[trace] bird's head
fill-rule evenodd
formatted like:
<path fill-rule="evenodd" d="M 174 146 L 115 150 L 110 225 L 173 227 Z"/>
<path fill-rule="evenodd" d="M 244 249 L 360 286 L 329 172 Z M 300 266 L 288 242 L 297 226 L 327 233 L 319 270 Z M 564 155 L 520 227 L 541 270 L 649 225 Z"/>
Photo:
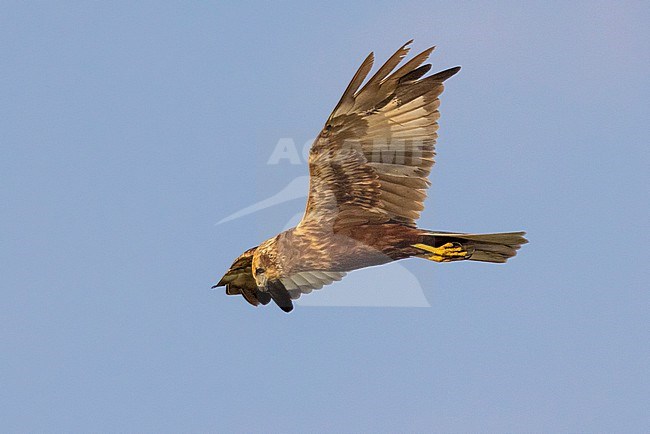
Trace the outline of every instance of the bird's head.
<path fill-rule="evenodd" d="M 280 275 L 277 264 L 277 251 L 275 247 L 275 238 L 263 242 L 255 251 L 252 260 L 252 273 L 257 285 L 260 290 L 267 288 L 269 282 L 277 280 Z"/>
<path fill-rule="evenodd" d="M 277 241 L 278 236 L 262 243 L 255 252 L 252 259 L 251 268 L 257 287 L 259 293 L 268 295 L 284 312 L 289 312 L 293 309 L 293 305 L 290 294 L 280 279 L 282 272 L 281 266 L 278 255 Z"/>
<path fill-rule="evenodd" d="M 246 251 L 235 260 L 227 272 L 213 288 L 220 286 L 226 286 L 226 295 L 242 295 L 251 305 L 258 306 L 260 303 L 264 305 L 269 303 L 271 299 L 270 295 L 259 291 L 252 272 L 252 261 L 253 255 L 257 246 Z"/>

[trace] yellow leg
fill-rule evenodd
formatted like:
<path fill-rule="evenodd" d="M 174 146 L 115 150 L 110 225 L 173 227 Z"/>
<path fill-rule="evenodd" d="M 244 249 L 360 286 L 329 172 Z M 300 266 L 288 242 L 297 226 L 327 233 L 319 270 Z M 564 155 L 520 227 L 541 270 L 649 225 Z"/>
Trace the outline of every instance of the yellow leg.
<path fill-rule="evenodd" d="M 424 258 L 437 262 L 450 262 L 450 261 L 466 259 L 470 256 L 470 253 L 466 250 L 458 243 L 452 243 L 450 242 L 436 248 L 425 244 L 415 244 L 412 246 L 433 254 Z"/>

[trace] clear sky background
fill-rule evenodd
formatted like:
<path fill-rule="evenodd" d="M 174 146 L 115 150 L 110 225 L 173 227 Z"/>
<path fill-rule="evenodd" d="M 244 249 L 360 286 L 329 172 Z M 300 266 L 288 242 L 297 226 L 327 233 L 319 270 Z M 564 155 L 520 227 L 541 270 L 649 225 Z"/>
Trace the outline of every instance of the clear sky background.
<path fill-rule="evenodd" d="M 266 4 L 245 2 L 4 2 L 0 4 L 0 279 L 0 424 L 3 431 L 203 431 L 223 429 L 234 432 L 577 431 L 650 432 L 650 303 L 649 230 L 650 6 L 647 2 L 339 2 Z M 417 51 L 436 43 L 434 70 L 463 65 L 444 92 L 438 156 L 422 227 L 464 231 L 527 230 L 531 241 L 507 266 L 471 263 L 439 264 L 414 260 L 403 265 L 419 279 L 431 308 L 298 307 L 288 316 L 273 306 L 255 309 L 240 299 L 209 289 L 241 251 L 276 233 L 305 205 L 301 199 L 217 226 L 219 219 L 275 193 L 308 170 L 304 164 L 266 164 L 279 138 L 292 138 L 300 145 L 315 136 L 362 59 L 373 49 L 381 62 L 410 37 Z"/>

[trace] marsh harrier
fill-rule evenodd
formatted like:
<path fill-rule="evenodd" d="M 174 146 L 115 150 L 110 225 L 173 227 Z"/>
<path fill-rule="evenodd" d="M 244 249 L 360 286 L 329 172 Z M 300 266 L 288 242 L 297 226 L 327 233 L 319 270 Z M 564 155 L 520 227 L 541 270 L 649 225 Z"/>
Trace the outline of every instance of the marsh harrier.
<path fill-rule="evenodd" d="M 426 230 L 416 227 L 430 183 L 427 178 L 434 163 L 434 145 L 437 139 L 439 98 L 443 90 L 443 82 L 459 72 L 459 66 L 426 76 L 432 66 L 424 63 L 434 48 L 427 49 L 399 67 L 409 50 L 410 41 L 403 46 L 362 86 L 373 65 L 373 53 L 364 60 L 309 151 L 310 188 L 304 217 L 296 227 L 281 233 L 246 251 L 237 258 L 216 286 L 225 286 L 228 295 L 242 295 L 251 305 L 267 304 L 272 300 L 286 313 L 293 309 L 293 300 L 340 279 L 349 271 L 412 257 L 444 262 L 467 260 L 500 263 L 506 262 L 526 241 L 524 232 L 474 234 Z"/>

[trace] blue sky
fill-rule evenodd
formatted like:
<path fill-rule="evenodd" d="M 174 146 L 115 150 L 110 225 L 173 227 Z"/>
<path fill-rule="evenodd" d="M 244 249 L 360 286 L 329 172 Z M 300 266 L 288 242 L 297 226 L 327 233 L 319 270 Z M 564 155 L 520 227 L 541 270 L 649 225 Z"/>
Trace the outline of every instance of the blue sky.
<path fill-rule="evenodd" d="M 650 428 L 650 288 L 647 258 L 649 209 L 648 142 L 650 46 L 648 2 L 405 2 L 274 3 L 158 2 L 3 2 L 0 6 L 0 128 L 0 271 L 3 301 L 0 305 L 0 420 L 5 431 L 109 431 L 355 432 L 582 431 L 648 432 Z M 241 251 L 280 231 L 305 206 L 302 198 L 217 226 L 220 219 L 274 194 L 308 170 L 304 164 L 266 164 L 280 138 L 291 138 L 301 145 L 316 134 L 362 59 L 373 49 L 380 62 L 411 37 L 416 51 L 435 43 L 434 70 L 463 65 L 443 93 L 437 163 L 421 226 L 433 229 L 468 231 L 527 230 L 531 242 L 505 267 L 471 263 L 437 264 L 415 260 L 402 264 L 419 282 L 431 308 L 298 306 L 290 316 L 273 307 L 254 309 L 242 300 L 209 289 Z"/>

